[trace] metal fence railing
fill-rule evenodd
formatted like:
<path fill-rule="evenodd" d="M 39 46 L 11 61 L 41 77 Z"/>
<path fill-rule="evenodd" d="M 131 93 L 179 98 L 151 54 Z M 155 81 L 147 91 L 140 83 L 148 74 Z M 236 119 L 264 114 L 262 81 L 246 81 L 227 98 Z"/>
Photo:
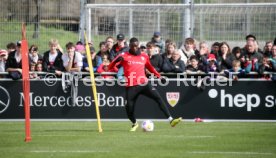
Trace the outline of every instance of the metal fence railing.
<path fill-rule="evenodd" d="M 57 38 L 63 48 L 68 41 L 74 42 L 78 41 L 80 34 L 79 29 L 90 31 L 91 38 L 97 47 L 99 41 L 104 40 L 106 36 L 111 36 L 115 37 L 118 32 L 125 33 L 127 37 L 136 36 L 145 41 L 149 41 L 154 31 L 161 31 L 164 39 L 171 39 L 179 43 L 183 41 L 187 36 L 191 36 L 200 41 L 204 40 L 208 42 L 219 41 L 225 41 L 229 42 L 231 46 L 243 46 L 244 42 L 244 35 L 251 33 L 256 35 L 261 47 L 264 45 L 264 41 L 274 40 L 276 32 L 276 3 L 272 0 L 241 0 L 228 1 L 224 0 L 178 0 L 169 1 L 153 0 L 149 1 L 141 0 L 118 0 L 113 2 L 96 0 L 1 0 L 0 11 L 0 48 L 4 49 L 8 43 L 17 41 L 21 39 L 21 22 L 27 23 L 27 37 L 29 45 L 34 44 L 38 45 L 41 54 L 48 49 L 48 41 L 52 38 Z M 120 3 L 129 3 L 129 1 L 136 4 L 117 4 Z M 88 18 L 87 10 L 91 11 Z M 87 1 L 86 11 L 84 5 Z M 168 3 L 178 3 L 176 4 L 166 4 Z M 83 19 L 81 24 L 79 19 Z M 88 23 L 89 17 L 91 21 Z"/>
<path fill-rule="evenodd" d="M 5 49 L 7 44 L 11 42 L 15 42 L 21 39 L 21 23 L 24 22 L 27 24 L 27 38 L 30 45 L 34 44 L 38 45 L 40 53 L 42 53 L 48 49 L 48 41 L 52 38 L 58 39 L 62 47 L 65 47 L 65 44 L 69 41 L 76 42 L 78 39 L 78 34 L 80 11 L 80 1 L 70 0 L 1 0 L 0 11 L 0 48 Z"/>
<path fill-rule="evenodd" d="M 255 34 L 261 45 L 266 41 L 275 39 L 276 29 L 276 3 L 234 3 L 212 4 L 198 4 L 190 3 L 188 4 L 87 4 L 86 7 L 86 30 L 88 30 L 90 38 L 94 41 L 102 41 L 107 36 L 111 35 L 114 37 L 119 33 L 123 33 L 129 38 L 134 36 L 137 37 L 143 41 L 150 41 L 154 31 L 161 31 L 163 39 L 171 39 L 180 44 L 186 37 L 193 37 L 199 41 L 220 41 L 235 42 L 231 46 L 244 46 L 244 39 L 247 34 Z"/>

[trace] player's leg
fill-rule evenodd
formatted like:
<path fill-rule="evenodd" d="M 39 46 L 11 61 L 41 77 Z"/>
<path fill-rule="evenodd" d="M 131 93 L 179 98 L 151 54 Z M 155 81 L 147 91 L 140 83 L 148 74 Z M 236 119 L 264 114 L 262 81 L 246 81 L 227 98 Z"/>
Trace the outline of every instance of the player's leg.
<path fill-rule="evenodd" d="M 134 114 L 135 107 L 135 103 L 139 94 L 139 86 L 135 86 L 131 87 L 127 87 L 126 90 L 126 97 L 127 103 L 125 107 L 126 109 L 127 115 L 129 119 L 132 123 L 132 129 L 131 127 L 130 131 L 136 131 L 136 130 L 138 127 L 139 126 L 136 120 L 135 113 Z"/>
<path fill-rule="evenodd" d="M 177 118 L 173 118 L 170 113 L 166 105 L 166 104 L 155 87 L 152 87 L 152 86 L 149 82 L 144 88 L 142 92 L 142 94 L 146 96 L 151 98 L 157 102 L 160 109 L 165 115 L 168 119 L 169 120 L 172 127 L 173 127 L 178 124 L 181 120 L 182 119 L 181 117 Z"/>

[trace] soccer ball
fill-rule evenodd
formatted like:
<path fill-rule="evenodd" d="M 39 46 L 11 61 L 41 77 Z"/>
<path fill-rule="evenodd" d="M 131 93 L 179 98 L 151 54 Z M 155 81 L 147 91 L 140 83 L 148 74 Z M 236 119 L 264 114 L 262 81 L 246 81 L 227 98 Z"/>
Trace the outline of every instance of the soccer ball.
<path fill-rule="evenodd" d="M 146 121 L 143 121 L 141 126 L 144 132 L 150 132 L 154 130 L 154 125 L 153 121 L 149 120 L 144 120 Z"/>

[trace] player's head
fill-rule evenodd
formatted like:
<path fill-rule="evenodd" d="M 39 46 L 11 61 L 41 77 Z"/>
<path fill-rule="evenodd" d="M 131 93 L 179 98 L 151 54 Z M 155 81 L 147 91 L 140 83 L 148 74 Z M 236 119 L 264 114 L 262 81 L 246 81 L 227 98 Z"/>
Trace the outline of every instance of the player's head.
<path fill-rule="evenodd" d="M 139 42 L 137 38 L 134 37 L 130 39 L 129 46 L 130 50 L 129 51 L 130 53 L 136 55 L 140 54 L 139 47 Z"/>

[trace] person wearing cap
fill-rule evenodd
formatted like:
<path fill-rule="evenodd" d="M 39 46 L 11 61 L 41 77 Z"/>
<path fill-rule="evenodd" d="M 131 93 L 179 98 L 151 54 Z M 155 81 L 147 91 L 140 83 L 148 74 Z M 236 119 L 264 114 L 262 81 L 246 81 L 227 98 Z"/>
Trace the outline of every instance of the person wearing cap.
<path fill-rule="evenodd" d="M 255 41 L 256 39 L 256 37 L 254 35 L 250 34 L 245 37 L 246 41 Z"/>
<path fill-rule="evenodd" d="M 124 34 L 121 34 L 121 33 L 117 35 L 117 42 L 112 48 L 110 51 L 110 57 L 112 61 L 115 57 L 124 52 L 126 52 L 130 49 L 129 48 L 126 43 Z"/>
<path fill-rule="evenodd" d="M 213 72 L 220 72 L 219 66 L 218 66 L 216 58 L 214 54 L 209 54 L 207 60 L 207 65 L 205 67 L 205 71 L 206 73 Z"/>
<path fill-rule="evenodd" d="M 6 50 L 2 49 L 0 51 L 0 72 L 5 72 L 6 71 L 5 67 L 7 58 L 8 58 L 8 52 Z M 0 76 L 1 78 L 1 74 Z"/>
<path fill-rule="evenodd" d="M 21 45 L 21 41 L 17 41 L 16 46 L 16 50 L 12 52 L 9 53 L 8 58 L 6 62 L 6 71 L 9 72 L 9 76 L 14 80 L 17 80 L 21 78 L 22 76 L 22 60 Z"/>
<path fill-rule="evenodd" d="M 257 52 L 262 53 L 262 50 L 259 48 L 256 36 L 255 36 L 251 34 L 250 34 L 245 37 L 246 43 L 244 47 L 242 49 L 242 54 L 245 54 L 247 49 L 248 49 L 247 46 L 248 46 L 250 42 L 254 42 L 254 45 L 256 46 L 254 46 Z"/>
<path fill-rule="evenodd" d="M 117 35 L 117 42 L 112 48 L 110 52 L 110 57 L 111 61 L 119 55 L 125 52 L 129 51 L 129 48 L 126 42 L 124 34 L 121 33 Z M 125 81 L 123 75 L 124 75 L 124 71 L 123 67 L 122 67 L 119 65 L 117 65 L 119 69 L 118 68 L 117 77 L 120 81 Z"/>
<path fill-rule="evenodd" d="M 49 44 L 50 50 L 46 51 L 43 56 L 43 61 L 42 63 L 43 67 L 43 71 L 54 73 L 59 76 L 61 76 L 62 72 L 63 71 L 65 70 L 63 66 L 62 55 L 62 53 L 60 49 L 59 48 L 59 44 L 57 39 L 51 39 L 49 42 Z"/>
<path fill-rule="evenodd" d="M 165 52 L 165 43 L 162 39 L 161 37 L 161 33 L 157 31 L 156 32 L 155 31 L 151 40 L 151 42 L 153 42 L 156 46 L 160 47 L 160 52 L 161 54 Z"/>
<path fill-rule="evenodd" d="M 140 48 L 142 52 L 147 52 L 147 47 L 145 45 L 141 45 Z"/>

